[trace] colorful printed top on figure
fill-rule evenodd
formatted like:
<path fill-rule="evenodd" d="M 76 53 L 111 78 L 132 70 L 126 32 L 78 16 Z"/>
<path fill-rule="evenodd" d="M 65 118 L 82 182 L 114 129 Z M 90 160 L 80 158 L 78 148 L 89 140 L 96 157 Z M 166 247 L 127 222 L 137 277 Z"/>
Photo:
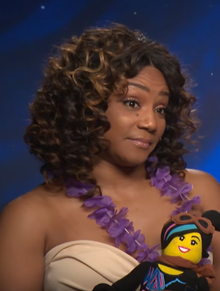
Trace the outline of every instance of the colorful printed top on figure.
<path fill-rule="evenodd" d="M 212 264 L 200 265 L 201 259 L 209 257 L 207 250 L 211 243 L 213 234 L 215 230 L 220 231 L 220 213 L 213 210 L 205 212 L 200 218 L 188 213 L 181 213 L 172 217 L 164 226 L 161 233 L 161 238 L 162 254 L 156 262 L 144 262 L 138 265 L 135 269 L 122 279 L 116 282 L 111 286 L 104 284 L 98 284 L 92 291 L 154 291 L 162 290 L 177 291 L 208 291 L 215 278 L 214 270 Z"/>

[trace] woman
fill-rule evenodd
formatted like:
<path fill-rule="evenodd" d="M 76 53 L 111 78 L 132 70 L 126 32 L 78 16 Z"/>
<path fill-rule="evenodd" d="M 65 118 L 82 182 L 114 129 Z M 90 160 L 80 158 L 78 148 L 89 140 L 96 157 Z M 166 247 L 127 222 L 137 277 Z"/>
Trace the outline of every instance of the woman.
<path fill-rule="evenodd" d="M 187 170 L 183 156 L 187 151 L 180 140 L 184 139 L 189 140 L 192 133 L 196 132 L 197 122 L 192 109 L 196 98 L 185 91 L 185 78 L 181 72 L 179 62 L 163 46 L 144 37 L 141 33 L 132 31 L 121 25 L 115 25 L 107 29 L 96 29 L 85 31 L 79 38 L 74 37 L 60 48 L 60 55 L 49 60 L 42 86 L 37 93 L 37 97 L 31 105 L 32 121 L 25 134 L 25 140 L 30 147 L 30 152 L 37 156 L 43 163 L 41 171 L 45 178 L 45 183 L 10 203 L 3 212 L 0 224 L 0 285 L 2 291 L 92 290 L 94 286 L 100 283 L 112 283 L 124 276 L 143 260 L 153 260 L 156 255 L 151 248 L 159 243 L 162 226 L 176 208 L 186 210 L 186 200 L 190 199 L 192 206 L 192 212 L 200 214 L 206 210 L 213 209 L 220 211 L 219 184 L 208 174 L 194 170 Z M 220 236 L 216 234 L 213 241 L 213 251 L 216 273 L 220 273 L 220 254 L 217 249 L 220 240 Z M 217 291 L 220 280 L 218 278 L 211 291 Z M 119 213 L 115 213 L 115 209 L 122 209 Z"/>

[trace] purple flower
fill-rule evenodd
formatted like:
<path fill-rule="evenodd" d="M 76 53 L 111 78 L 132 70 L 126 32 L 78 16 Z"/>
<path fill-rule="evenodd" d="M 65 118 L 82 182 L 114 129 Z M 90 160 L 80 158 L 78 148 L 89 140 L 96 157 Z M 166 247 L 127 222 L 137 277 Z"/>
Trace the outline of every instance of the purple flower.
<path fill-rule="evenodd" d="M 134 253 L 137 249 L 139 245 L 144 243 L 145 239 L 144 235 L 143 234 L 142 235 L 140 230 L 137 230 L 133 235 L 127 234 L 125 238 L 126 238 L 127 246 L 126 252 L 130 254 Z"/>
<path fill-rule="evenodd" d="M 155 172 L 157 172 L 151 168 L 153 167 L 146 167 L 146 171 L 149 177 L 151 178 L 155 176 Z M 147 162 L 150 162 L 155 164 L 158 163 L 158 158 L 155 156 L 150 156 L 152 157 L 148 157 Z"/>
<path fill-rule="evenodd" d="M 129 222 L 126 226 L 126 230 L 124 227 L 124 230 L 116 237 L 115 238 L 115 243 L 116 247 L 118 247 L 120 243 L 126 243 L 128 238 L 127 239 L 128 234 L 131 235 L 132 235 L 132 234 L 134 231 L 133 223 L 129 221 Z"/>
<path fill-rule="evenodd" d="M 161 193 L 162 196 L 166 194 L 167 196 L 172 198 L 171 201 L 171 203 L 176 203 L 180 201 L 180 200 L 184 200 L 189 192 L 192 190 L 192 185 L 183 181 L 183 180 L 178 177 L 178 175 L 173 175 L 172 179 L 169 182 L 165 183 Z"/>
<path fill-rule="evenodd" d="M 159 162 L 158 161 L 158 160 L 157 156 L 150 156 L 152 157 L 148 157 L 147 161 L 155 163 Z"/>
<path fill-rule="evenodd" d="M 212 260 L 211 260 L 208 258 L 202 258 L 200 262 L 199 261 L 199 265 L 203 266 L 204 265 L 208 264 L 212 264 Z M 208 252 L 213 252 L 211 244 L 206 250 Z"/>
<path fill-rule="evenodd" d="M 196 196 L 191 199 L 184 202 L 180 207 L 176 207 L 176 211 L 175 209 L 171 214 L 171 215 L 175 215 L 182 212 L 186 212 L 191 210 L 193 204 L 198 204 L 202 201 L 201 200 L 200 196 Z"/>
<path fill-rule="evenodd" d="M 213 252 L 213 249 L 211 245 L 205 250 L 208 252 Z"/>
<path fill-rule="evenodd" d="M 107 229 L 107 230 L 111 237 L 115 238 L 120 237 L 121 237 L 122 233 L 123 235 L 125 231 L 129 225 L 129 220 L 127 219 L 121 219 L 118 221 L 117 221 L 113 219 L 111 219 L 111 220 Z M 118 240 L 117 241 L 118 243 Z"/>
<path fill-rule="evenodd" d="M 114 209 L 109 209 L 105 207 L 101 207 L 103 208 L 100 208 L 89 215 L 88 214 L 88 218 L 93 219 L 95 219 L 97 224 L 101 226 L 103 228 L 107 227 L 110 222 L 111 219 L 114 214 Z"/>
<path fill-rule="evenodd" d="M 155 251 L 150 251 L 147 258 L 146 257 L 145 261 L 149 261 L 152 262 L 156 261 L 159 256 L 159 252 Z"/>
<path fill-rule="evenodd" d="M 171 203 L 175 203 L 179 202 L 180 198 L 181 200 L 185 200 L 187 198 L 187 194 L 192 190 L 192 185 L 188 183 L 182 183 L 182 185 L 179 185 L 174 195 L 172 196 L 173 198 L 171 199 Z"/>
<path fill-rule="evenodd" d="M 170 174 L 170 168 L 167 166 L 166 166 L 162 168 L 158 168 L 156 172 L 156 178 L 159 180 L 165 180 L 166 182 L 171 180 L 172 176 Z"/>
<path fill-rule="evenodd" d="M 157 169 L 155 177 L 151 177 L 151 185 L 156 187 L 157 189 L 162 190 L 165 183 L 166 183 L 171 180 L 172 176 L 170 174 L 170 169 L 167 165 L 166 167 Z"/>
<path fill-rule="evenodd" d="M 144 241 L 138 244 L 137 249 L 137 250 L 144 251 L 148 250 L 149 248 L 149 246 L 145 243 L 145 239 Z"/>
<path fill-rule="evenodd" d="M 66 190 L 67 196 L 74 197 L 78 198 L 84 195 L 93 188 L 95 187 L 95 185 L 89 184 L 85 184 L 79 181 L 75 180 L 72 180 L 70 179 L 65 182 L 65 187 L 68 189 Z"/>
<path fill-rule="evenodd" d="M 150 179 L 155 176 L 155 171 L 154 171 L 149 167 L 146 168 L 147 175 L 148 175 Z"/>
<path fill-rule="evenodd" d="M 163 180 L 159 180 L 155 177 L 151 177 L 150 182 L 151 180 L 151 186 L 155 186 L 157 189 L 161 190 L 162 189 L 165 182 Z"/>
<path fill-rule="evenodd" d="M 113 203 L 112 199 L 108 196 L 95 196 L 91 198 L 90 198 L 85 201 L 83 205 L 86 207 L 91 208 L 97 206 L 102 207 L 106 207 L 110 209 L 115 207 L 115 205 Z"/>
<path fill-rule="evenodd" d="M 161 244 L 156 245 L 150 249 L 149 249 L 148 245 L 144 244 L 140 247 L 142 247 L 142 249 L 138 254 L 136 258 L 139 262 L 146 261 L 154 262 L 157 258 L 158 258 L 159 254 L 155 249 L 159 247 L 160 245 Z"/>
<path fill-rule="evenodd" d="M 200 262 L 199 261 L 199 265 L 203 266 L 207 264 L 212 264 L 212 261 L 208 258 L 202 258 Z"/>
<path fill-rule="evenodd" d="M 128 212 L 128 208 L 127 207 L 123 207 L 118 211 L 116 212 L 113 218 L 114 219 L 118 221 L 123 218 L 125 217 Z"/>
<path fill-rule="evenodd" d="M 169 197 L 173 197 L 178 189 L 178 186 L 182 184 L 183 182 L 183 180 L 179 178 L 180 177 L 176 174 L 174 174 L 171 178 L 171 180 L 165 183 L 163 188 L 161 192 L 162 196 L 166 194 Z"/>
<path fill-rule="evenodd" d="M 202 266 L 208 264 L 212 264 L 212 260 L 210 258 L 209 260 L 209 256 L 208 258 L 202 258 L 200 262 L 198 263 Z M 211 252 L 212 253 L 213 252 L 211 244 L 206 250 L 207 252 Z"/>
<path fill-rule="evenodd" d="M 137 255 L 136 258 L 139 262 L 143 261 L 148 255 L 149 251 L 149 246 L 147 244 L 143 243 L 139 246 L 138 246 L 137 250 L 140 250 Z"/>
<path fill-rule="evenodd" d="M 97 224 L 106 229 L 111 237 L 115 239 L 115 244 L 117 248 L 122 243 L 127 245 L 126 252 L 130 254 L 134 253 L 135 251 L 139 251 L 137 258 L 138 262 L 145 261 L 154 261 L 158 258 L 159 254 L 156 249 L 159 245 L 155 246 L 150 249 L 148 245 L 145 242 L 145 238 L 140 230 L 134 231 L 133 223 L 126 219 L 126 215 L 128 211 L 128 208 L 124 207 L 117 211 L 115 210 L 115 206 L 111 198 L 107 196 L 95 196 L 86 200 L 83 205 L 86 207 L 91 208 L 96 207 L 97 209 L 87 217 L 91 219 L 95 219 Z M 172 215 L 182 212 L 185 212 L 190 210 L 193 204 L 200 204 L 200 196 L 197 196 L 192 199 L 187 201 L 187 195 L 192 189 L 192 185 L 187 183 L 176 174 L 172 176 L 170 174 L 170 168 L 167 166 L 162 168 L 158 168 L 155 172 L 150 169 L 147 169 L 151 181 L 151 185 L 162 191 L 161 192 L 161 196 L 166 195 L 171 198 L 171 203 L 175 203 L 184 200 L 183 204 L 172 212 Z M 85 184 L 76 180 L 69 180 L 65 183 L 67 190 L 67 195 L 73 197 L 80 197 L 84 195 L 89 191 L 95 187 L 95 185 Z M 153 156 L 147 160 L 157 164 L 158 160 L 156 156 Z M 206 262 L 203 259 L 201 263 Z"/>

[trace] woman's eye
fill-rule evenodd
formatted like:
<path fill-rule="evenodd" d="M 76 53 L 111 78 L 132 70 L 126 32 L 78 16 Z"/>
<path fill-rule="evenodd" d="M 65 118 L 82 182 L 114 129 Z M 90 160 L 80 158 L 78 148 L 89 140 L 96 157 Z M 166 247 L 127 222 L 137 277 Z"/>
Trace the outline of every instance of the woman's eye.
<path fill-rule="evenodd" d="M 195 245 L 198 244 L 195 240 L 192 240 L 191 243 L 191 245 Z"/>
<path fill-rule="evenodd" d="M 156 110 L 159 114 L 164 115 L 165 115 L 166 111 L 166 108 L 162 107 L 161 108 L 157 108 Z"/>
<path fill-rule="evenodd" d="M 133 100 L 126 100 L 123 102 L 126 106 L 134 108 L 140 107 L 140 105 L 137 101 Z"/>
<path fill-rule="evenodd" d="M 182 241 L 186 238 L 184 236 L 180 236 L 179 240 L 180 239 Z"/>

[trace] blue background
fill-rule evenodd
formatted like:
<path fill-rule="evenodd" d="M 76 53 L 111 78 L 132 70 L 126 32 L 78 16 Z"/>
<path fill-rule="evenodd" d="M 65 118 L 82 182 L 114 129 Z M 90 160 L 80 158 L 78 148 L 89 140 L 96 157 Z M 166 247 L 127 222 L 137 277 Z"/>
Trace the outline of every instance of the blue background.
<path fill-rule="evenodd" d="M 0 209 L 8 202 L 14 198 L 30 190 L 43 181 L 39 172 L 40 164 L 33 156 L 28 153 L 27 147 L 22 140 L 25 129 L 29 122 L 28 104 L 34 97 L 36 90 L 40 85 L 44 65 L 48 57 L 55 51 L 54 47 L 59 45 L 74 34 L 80 35 L 84 29 L 93 26 L 100 26 L 112 21 L 122 23 L 132 28 L 140 29 L 150 37 L 166 45 L 170 51 L 176 55 L 190 72 L 196 86 L 192 90 L 198 99 L 197 106 L 202 123 L 200 134 L 204 136 L 199 153 L 186 156 L 188 167 L 207 171 L 220 181 L 220 172 L 218 168 L 220 160 L 220 118 L 219 114 L 220 106 L 220 0 L 126 0 L 50 0 L 21 0 L 7 1 L 1 0 L 0 5 L 0 64 L 1 68 L 0 91 L 0 176 Z"/>

